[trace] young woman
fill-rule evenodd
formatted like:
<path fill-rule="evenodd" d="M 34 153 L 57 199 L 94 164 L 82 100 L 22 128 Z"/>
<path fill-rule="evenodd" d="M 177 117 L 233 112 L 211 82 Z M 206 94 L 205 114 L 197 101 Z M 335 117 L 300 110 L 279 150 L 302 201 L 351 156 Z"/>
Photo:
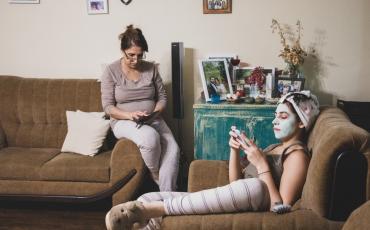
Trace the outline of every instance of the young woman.
<path fill-rule="evenodd" d="M 231 131 L 229 143 L 230 147 L 229 176 L 230 184 L 224 186 L 192 193 L 168 192 L 155 192 L 142 195 L 137 201 L 129 202 L 115 206 L 106 214 L 106 224 L 108 229 L 131 229 L 134 225 L 151 229 L 156 229 L 163 215 L 184 215 L 239 212 L 244 211 L 265 211 L 270 210 L 279 213 L 289 211 L 291 206 L 299 199 L 304 185 L 310 157 L 306 147 L 303 143 L 306 131 L 310 129 L 319 113 L 319 105 L 315 96 L 308 91 L 303 91 L 296 93 L 289 93 L 280 100 L 275 113 L 275 118 L 272 123 L 275 136 L 282 143 L 269 146 L 266 150 L 261 151 L 252 140 L 249 140 L 242 132 L 240 140 L 237 130 Z M 244 151 L 245 159 L 241 161 L 239 151 Z"/>
<path fill-rule="evenodd" d="M 167 97 L 161 77 L 155 64 L 151 62 L 144 61 L 148 46 L 145 38 L 141 30 L 130 25 L 125 32 L 120 35 L 122 57 L 108 66 L 103 74 L 101 82 L 101 90 L 103 110 L 111 117 L 111 127 L 116 138 L 127 138 L 133 141 L 139 148 L 144 161 L 150 172 L 154 180 L 159 185 L 160 191 L 175 191 L 178 171 L 180 150 L 172 133 L 165 122 L 161 117 L 160 114 L 165 108 L 167 101 Z M 145 123 L 138 122 L 151 114 L 157 114 Z"/>

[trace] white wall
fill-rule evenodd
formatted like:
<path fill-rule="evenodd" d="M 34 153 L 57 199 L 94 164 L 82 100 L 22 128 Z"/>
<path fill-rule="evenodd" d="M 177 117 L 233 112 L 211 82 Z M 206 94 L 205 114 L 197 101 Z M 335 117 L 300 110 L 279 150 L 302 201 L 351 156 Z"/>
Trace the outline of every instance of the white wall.
<path fill-rule="evenodd" d="M 217 15 L 203 15 L 201 0 L 134 0 L 127 7 L 118 0 L 109 0 L 109 15 L 87 15 L 86 0 L 41 0 L 41 4 L 10 4 L 5 0 L 0 2 L 0 74 L 9 74 L 28 77 L 75 78 L 98 78 L 102 71 L 102 66 L 120 57 L 118 34 L 124 30 L 126 25 L 132 23 L 142 29 L 149 43 L 149 51 L 148 58 L 160 63 L 160 71 L 171 96 L 170 55 L 170 43 L 174 41 L 183 41 L 186 48 L 185 87 L 186 95 L 186 119 L 182 122 L 185 153 L 191 154 L 193 150 L 192 105 L 202 89 L 197 66 L 197 60 L 211 54 L 239 54 L 242 60 L 252 65 L 284 67 L 284 63 L 277 55 L 281 48 L 278 35 L 271 33 L 271 19 L 276 17 L 280 22 L 294 25 L 297 19 L 301 20 L 304 28 L 303 32 L 302 45 L 315 47 L 318 58 L 306 60 L 305 69 L 308 87 L 319 95 L 322 104 L 334 104 L 337 98 L 342 98 L 347 100 L 370 101 L 370 51 L 370 0 L 305 0 L 295 1 L 291 0 L 269 1 L 265 0 L 255 1 L 233 0 L 233 14 Z M 177 132 L 177 122 L 169 119 L 172 128 Z M 170 100 L 167 116 L 170 117 L 172 106 Z"/>

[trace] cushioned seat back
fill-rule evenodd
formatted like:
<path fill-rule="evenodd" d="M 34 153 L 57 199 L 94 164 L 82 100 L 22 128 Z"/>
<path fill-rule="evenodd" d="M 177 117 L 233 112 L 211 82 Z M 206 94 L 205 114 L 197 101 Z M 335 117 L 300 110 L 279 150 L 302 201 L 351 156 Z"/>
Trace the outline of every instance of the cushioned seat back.
<path fill-rule="evenodd" d="M 333 170 L 337 154 L 347 151 L 352 151 L 358 154 L 370 155 L 370 143 L 369 133 L 362 129 L 352 124 L 344 113 L 344 112 L 337 108 L 333 107 L 322 107 L 321 112 L 308 138 L 308 148 L 312 150 L 312 157 L 302 195 L 301 204 L 304 208 L 311 209 L 321 216 L 327 217 L 331 198 L 331 188 L 333 181 Z"/>
<path fill-rule="evenodd" d="M 57 148 L 61 148 L 67 131 L 66 118 L 66 110 L 98 111 L 102 111 L 100 92 L 100 83 L 93 79 L 46 79 L 24 78 L 9 76 L 0 76 L 0 123 L 4 131 L 8 146 L 27 147 L 32 147 L 36 148 L 40 147 Z"/>

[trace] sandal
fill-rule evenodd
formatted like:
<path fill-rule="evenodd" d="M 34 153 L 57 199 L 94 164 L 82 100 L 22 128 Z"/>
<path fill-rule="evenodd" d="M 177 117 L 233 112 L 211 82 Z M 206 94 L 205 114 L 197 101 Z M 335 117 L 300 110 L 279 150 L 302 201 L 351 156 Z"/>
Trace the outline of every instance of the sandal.
<path fill-rule="evenodd" d="M 142 211 L 144 207 L 140 201 L 132 201 L 114 206 L 106 215 L 105 220 L 106 226 L 108 230 L 120 230 L 125 229 L 129 230 L 133 229 L 134 225 L 138 224 L 139 227 L 143 227 L 146 226 L 149 220 L 143 219 Z"/>

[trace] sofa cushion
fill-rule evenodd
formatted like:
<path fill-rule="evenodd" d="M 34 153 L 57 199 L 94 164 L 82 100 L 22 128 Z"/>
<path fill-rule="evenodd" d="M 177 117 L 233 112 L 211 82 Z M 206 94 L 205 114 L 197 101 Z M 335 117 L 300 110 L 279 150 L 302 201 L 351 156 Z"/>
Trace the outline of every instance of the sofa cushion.
<path fill-rule="evenodd" d="M 102 111 L 100 87 L 100 83 L 95 79 L 56 79 L 34 78 L 25 78 L 10 76 L 0 76 L 0 119 L 6 138 L 7 145 L 11 147 L 52 148 L 61 148 L 67 132 L 66 115 L 66 110 Z"/>
<path fill-rule="evenodd" d="M 40 180 L 40 176 L 39 172 L 44 163 L 52 159 L 59 154 L 60 150 L 53 148 L 31 148 L 11 147 L 0 149 L 0 178 L 5 180 L 9 179 L 18 180 Z"/>
<path fill-rule="evenodd" d="M 73 153 L 61 153 L 57 156 L 44 164 L 40 171 L 40 179 L 47 181 L 62 181 L 85 182 L 110 182 L 110 163 L 111 151 L 107 151 L 100 154 L 94 157 L 85 156 Z"/>
<path fill-rule="evenodd" d="M 370 224 L 370 220 L 369 216 L 370 212 L 370 201 L 367 201 L 367 202 L 352 212 L 350 216 L 345 223 L 344 227 L 343 225 L 343 230 L 362 229 L 369 229 Z"/>
<path fill-rule="evenodd" d="M 103 117 L 105 113 L 104 112 L 98 113 L 99 112 L 66 111 L 68 130 L 65 140 L 62 147 L 62 152 L 71 152 L 80 154 L 85 155 L 93 156 L 97 154 L 105 139 L 109 128 L 110 128 L 109 121 L 104 119 Z"/>

